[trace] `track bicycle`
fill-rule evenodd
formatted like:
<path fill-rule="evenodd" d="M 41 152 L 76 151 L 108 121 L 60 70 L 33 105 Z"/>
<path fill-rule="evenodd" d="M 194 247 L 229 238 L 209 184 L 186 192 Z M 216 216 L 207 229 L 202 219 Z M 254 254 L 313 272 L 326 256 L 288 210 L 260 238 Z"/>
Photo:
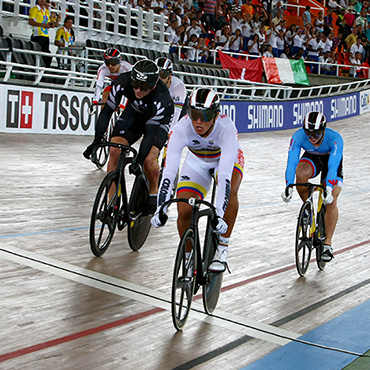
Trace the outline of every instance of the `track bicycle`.
<path fill-rule="evenodd" d="M 326 196 L 326 190 L 324 186 L 320 184 L 314 184 L 307 182 L 309 183 L 298 183 L 290 185 L 290 187 L 305 186 L 309 191 L 309 195 L 307 199 L 303 204 L 300 209 L 298 217 L 296 232 L 295 252 L 296 266 L 299 275 L 304 276 L 308 268 L 310 262 L 312 249 L 316 249 L 316 259 L 317 265 L 320 270 L 324 269 L 326 262 L 321 260 L 326 233 L 325 232 L 325 220 L 326 206 L 323 202 L 323 195 Z M 314 191 L 319 191 L 317 203 L 317 212 L 315 212 Z"/>
<path fill-rule="evenodd" d="M 217 225 L 217 216 L 216 209 L 213 204 L 215 195 L 215 185 L 214 183 L 212 194 L 212 203 L 206 201 L 193 198 L 188 199 L 182 198 L 176 198 L 163 203 L 159 211 L 159 217 L 164 218 L 163 211 L 164 207 L 168 207 L 171 203 L 183 202 L 188 204 L 192 207 L 191 220 L 188 228 L 181 237 L 176 256 L 173 274 L 171 300 L 171 311 L 173 323 L 177 330 L 182 330 L 185 324 L 191 308 L 193 297 L 202 285 L 202 290 L 203 306 L 206 313 L 211 314 L 215 309 L 220 295 L 223 276 L 223 272 L 211 272 L 209 268 L 219 243 L 219 236 L 214 231 Z M 199 218 L 206 217 L 206 225 L 203 244 L 200 241 L 200 235 L 198 226 Z M 190 250 L 190 254 L 186 258 L 186 250 Z M 205 208 L 201 209 L 202 204 Z"/>
<path fill-rule="evenodd" d="M 142 169 L 140 167 L 140 173 L 136 175 L 129 198 L 128 196 L 125 178 L 125 167 L 135 161 L 137 157 L 137 151 L 132 147 L 117 143 L 109 142 L 98 144 L 97 149 L 101 146 L 106 146 L 118 148 L 121 152 L 116 170 L 107 174 L 103 180 L 97 192 L 92 211 L 90 226 L 90 245 L 92 253 L 96 256 L 100 256 L 104 254 L 108 248 L 112 240 L 116 227 L 120 232 L 126 225 L 128 228 L 128 242 L 131 249 L 135 251 L 139 250 L 145 242 L 149 233 L 151 226 L 150 220 L 152 216 L 151 214 L 147 215 L 143 213 L 144 208 L 149 196 L 149 183 Z"/>

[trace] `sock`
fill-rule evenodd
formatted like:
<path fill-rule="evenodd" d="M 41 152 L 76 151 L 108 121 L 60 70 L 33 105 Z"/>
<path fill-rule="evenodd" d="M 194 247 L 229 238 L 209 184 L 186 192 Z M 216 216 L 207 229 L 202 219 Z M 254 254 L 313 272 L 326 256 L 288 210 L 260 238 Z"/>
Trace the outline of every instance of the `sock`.
<path fill-rule="evenodd" d="M 230 238 L 226 238 L 221 236 L 219 238 L 219 246 L 217 247 L 224 249 L 228 248 L 228 243 L 229 245 Z"/>

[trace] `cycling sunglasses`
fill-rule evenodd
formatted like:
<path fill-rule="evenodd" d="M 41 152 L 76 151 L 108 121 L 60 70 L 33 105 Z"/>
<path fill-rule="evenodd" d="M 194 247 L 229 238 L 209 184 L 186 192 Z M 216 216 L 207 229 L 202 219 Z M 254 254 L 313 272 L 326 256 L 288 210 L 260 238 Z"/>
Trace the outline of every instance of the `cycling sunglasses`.
<path fill-rule="evenodd" d="M 105 60 L 105 65 L 108 66 L 114 66 L 119 64 L 120 63 L 112 60 Z"/>
<path fill-rule="evenodd" d="M 322 137 L 324 132 L 325 131 L 321 130 L 315 132 L 311 132 L 307 130 L 304 130 L 306 135 L 308 136 L 308 138 L 314 139 L 318 139 Z"/>
<path fill-rule="evenodd" d="M 139 89 L 143 92 L 147 92 L 151 90 L 152 88 L 153 87 L 149 84 L 144 82 L 136 81 L 132 81 L 132 85 L 134 89 Z"/>
<path fill-rule="evenodd" d="M 216 113 L 212 110 L 203 110 L 195 109 L 190 107 L 188 111 L 188 113 L 191 119 L 195 121 L 196 121 L 199 119 L 204 122 L 208 122 L 212 121 L 215 117 Z"/>

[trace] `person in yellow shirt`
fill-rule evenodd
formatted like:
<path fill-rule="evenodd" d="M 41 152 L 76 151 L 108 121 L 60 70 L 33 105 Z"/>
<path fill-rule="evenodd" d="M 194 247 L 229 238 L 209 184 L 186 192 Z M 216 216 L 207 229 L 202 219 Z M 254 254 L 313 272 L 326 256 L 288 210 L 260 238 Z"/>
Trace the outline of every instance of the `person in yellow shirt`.
<path fill-rule="evenodd" d="M 30 40 L 37 43 L 41 45 L 41 50 L 44 52 L 50 53 L 49 46 L 49 29 L 57 26 L 57 23 L 50 20 L 50 15 L 49 11 L 45 6 L 46 0 L 38 0 L 35 6 L 30 9 L 29 18 L 28 24 L 33 27 L 33 32 Z M 52 57 L 41 57 L 46 67 L 50 67 Z"/>
<path fill-rule="evenodd" d="M 56 35 L 54 43 L 58 47 L 57 54 L 68 55 L 73 55 L 73 53 L 69 50 L 63 50 L 60 48 L 71 47 L 72 47 L 74 43 L 74 34 L 72 29 L 73 25 L 73 17 L 69 16 L 66 16 L 63 23 L 63 26 L 58 29 Z M 62 59 L 58 58 L 58 66 L 61 67 L 61 60 Z M 67 63 L 68 65 L 68 60 Z"/>

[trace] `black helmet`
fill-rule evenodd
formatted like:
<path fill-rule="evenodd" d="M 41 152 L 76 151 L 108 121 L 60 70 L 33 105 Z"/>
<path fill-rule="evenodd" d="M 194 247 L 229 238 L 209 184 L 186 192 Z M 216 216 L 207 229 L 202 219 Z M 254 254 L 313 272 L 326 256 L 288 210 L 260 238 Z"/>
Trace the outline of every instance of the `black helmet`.
<path fill-rule="evenodd" d="M 137 61 L 132 69 L 131 74 L 131 78 L 132 84 L 134 88 L 139 88 L 143 91 L 147 91 L 152 89 L 157 83 L 159 78 L 159 69 L 157 65 L 153 61 L 146 59 Z"/>
<path fill-rule="evenodd" d="M 320 112 L 316 111 L 312 111 L 308 113 L 307 113 L 304 119 L 303 126 L 305 133 L 309 136 L 313 134 L 317 136 L 321 135 L 324 131 L 326 127 L 326 118 L 324 114 Z"/>
<path fill-rule="evenodd" d="M 209 88 L 200 88 L 193 91 L 190 96 L 188 111 L 189 115 L 192 120 L 198 120 L 199 118 L 204 121 L 210 122 L 216 116 L 219 111 L 220 107 L 220 100 L 218 94 L 213 90 Z"/>
<path fill-rule="evenodd" d="M 115 65 L 120 63 L 121 59 L 121 55 L 119 50 L 115 48 L 109 48 L 104 52 L 103 57 L 104 61 L 106 65 L 112 64 Z"/>
<path fill-rule="evenodd" d="M 164 79 L 168 77 L 172 74 L 173 70 L 173 64 L 171 60 L 167 58 L 163 57 L 160 57 L 155 60 L 156 65 L 159 67 L 159 72 L 160 78 Z"/>

